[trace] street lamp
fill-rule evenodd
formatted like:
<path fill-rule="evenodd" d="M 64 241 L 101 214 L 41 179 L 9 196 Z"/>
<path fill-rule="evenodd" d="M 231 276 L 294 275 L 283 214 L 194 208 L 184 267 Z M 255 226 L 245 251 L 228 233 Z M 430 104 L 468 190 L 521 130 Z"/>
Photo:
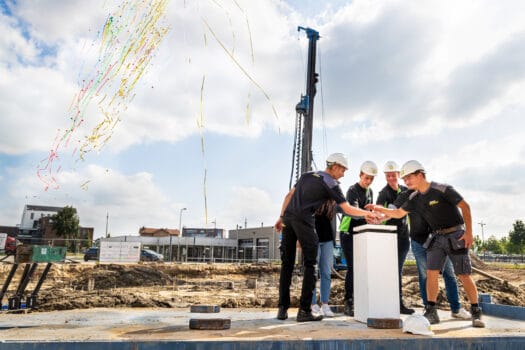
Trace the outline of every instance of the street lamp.
<path fill-rule="evenodd" d="M 186 208 L 182 208 L 180 209 L 179 220 L 179 233 L 182 237 L 182 212 L 188 209 Z"/>
<path fill-rule="evenodd" d="M 181 225 L 182 212 L 185 210 L 187 210 L 187 208 L 182 208 L 180 209 L 179 220 L 179 235 L 182 236 L 181 229 L 182 226 Z M 170 234 L 170 262 L 172 262 L 172 234 Z"/>

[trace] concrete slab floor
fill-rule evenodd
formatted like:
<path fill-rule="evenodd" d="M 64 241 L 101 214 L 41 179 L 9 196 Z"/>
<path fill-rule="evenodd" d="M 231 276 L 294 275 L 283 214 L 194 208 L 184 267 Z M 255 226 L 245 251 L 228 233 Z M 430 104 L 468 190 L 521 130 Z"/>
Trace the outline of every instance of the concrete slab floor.
<path fill-rule="evenodd" d="M 2 342 L 36 342 L 129 341 L 173 340 L 232 341 L 249 341 L 266 340 L 281 341 L 294 340 L 377 339 L 429 338 L 425 336 L 403 333 L 401 329 L 372 329 L 350 317 L 339 314 L 332 318 L 326 318 L 320 322 L 299 323 L 294 320 L 298 309 L 289 309 L 289 320 L 281 321 L 276 319 L 277 309 L 221 309 L 220 313 L 203 314 L 199 313 L 190 313 L 189 309 L 129 308 L 121 309 L 97 308 L 91 309 L 31 313 L 25 314 L 0 314 L 0 338 Z M 452 318 L 449 312 L 439 310 L 441 323 L 433 326 L 434 338 L 523 337 L 525 343 L 525 322 L 485 316 L 486 328 L 472 328 L 470 320 L 457 320 Z M 189 318 L 231 318 L 231 328 L 226 330 L 189 330 Z M 420 309 L 416 312 L 421 314 L 424 310 Z"/>

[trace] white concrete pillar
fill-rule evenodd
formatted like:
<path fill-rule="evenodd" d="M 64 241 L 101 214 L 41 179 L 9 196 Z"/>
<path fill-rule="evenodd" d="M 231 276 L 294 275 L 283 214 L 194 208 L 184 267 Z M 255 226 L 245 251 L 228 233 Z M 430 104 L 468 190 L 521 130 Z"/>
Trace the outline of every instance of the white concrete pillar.
<path fill-rule="evenodd" d="M 354 320 L 366 323 L 368 318 L 400 318 L 400 310 L 398 284 L 399 277 L 398 272 L 397 243 L 396 226 L 386 225 L 371 225 L 367 224 L 354 228 L 353 244 L 354 282 Z"/>

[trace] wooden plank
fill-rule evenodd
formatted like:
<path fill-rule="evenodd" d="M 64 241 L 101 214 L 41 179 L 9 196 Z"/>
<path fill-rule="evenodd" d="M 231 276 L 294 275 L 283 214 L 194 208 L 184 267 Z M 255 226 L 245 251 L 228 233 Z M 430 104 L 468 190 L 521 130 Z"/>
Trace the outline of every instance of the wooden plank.
<path fill-rule="evenodd" d="M 503 279 L 491 274 L 477 268 L 473 267 L 472 266 L 472 271 L 473 271 L 486 277 L 496 280 L 500 282 L 508 282 L 504 280 Z"/>

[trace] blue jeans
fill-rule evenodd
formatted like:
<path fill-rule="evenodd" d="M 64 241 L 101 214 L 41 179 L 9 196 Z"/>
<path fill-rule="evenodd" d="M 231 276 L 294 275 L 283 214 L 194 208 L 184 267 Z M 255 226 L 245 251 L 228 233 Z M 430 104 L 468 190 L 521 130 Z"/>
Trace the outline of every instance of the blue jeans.
<path fill-rule="evenodd" d="M 327 303 L 329 302 L 331 283 L 331 270 L 333 263 L 333 255 L 334 245 L 332 240 L 327 242 L 320 242 L 319 245 L 317 258 L 318 266 L 320 277 L 320 299 L 321 303 Z M 312 305 L 317 303 L 316 293 L 316 289 L 314 287 L 312 301 Z"/>
<path fill-rule="evenodd" d="M 459 295 L 456 277 L 452 263 L 448 257 L 447 258 L 442 273 L 444 279 L 447 299 L 448 299 L 452 312 L 458 312 L 461 307 L 459 300 Z M 427 305 L 427 294 L 426 290 L 427 272 L 427 255 L 426 250 L 421 244 L 414 240 L 411 240 L 412 251 L 415 258 L 418 271 L 419 285 L 421 297 L 425 306 Z"/>

